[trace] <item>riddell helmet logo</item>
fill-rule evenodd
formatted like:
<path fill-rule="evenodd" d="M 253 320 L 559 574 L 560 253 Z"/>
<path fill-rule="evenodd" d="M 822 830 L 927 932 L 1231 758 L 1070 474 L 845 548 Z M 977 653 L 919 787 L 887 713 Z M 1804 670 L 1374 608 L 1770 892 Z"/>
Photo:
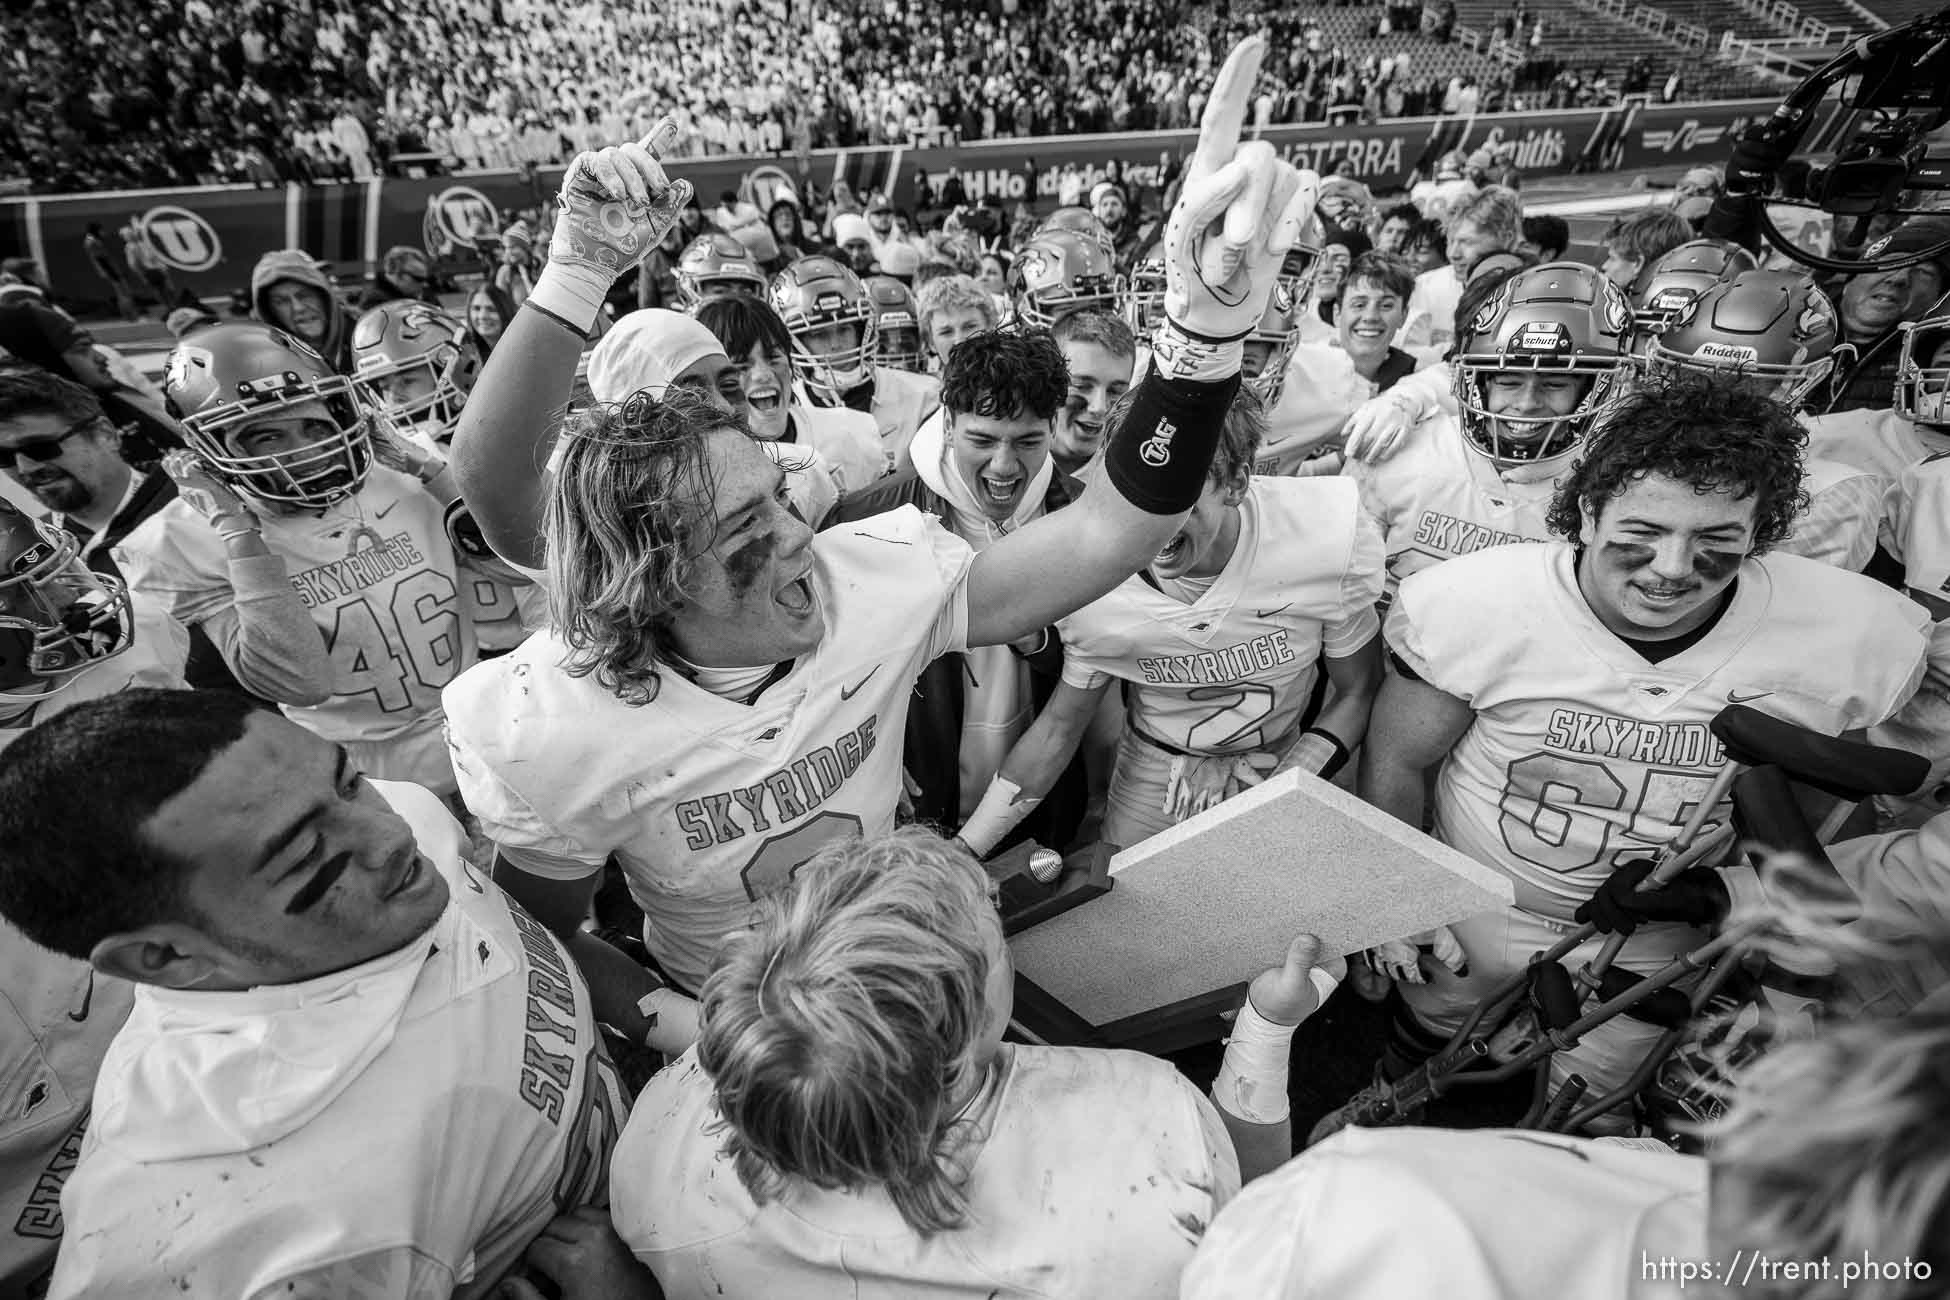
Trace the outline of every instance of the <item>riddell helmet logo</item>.
<path fill-rule="evenodd" d="M 1758 359 L 1758 352 L 1753 346 L 1713 342 L 1700 344 L 1695 354 L 1700 359 L 1737 365 L 1757 363 Z"/>
<path fill-rule="evenodd" d="M 213 228 L 200 216 L 187 208 L 166 205 L 149 209 L 136 220 L 143 240 L 165 263 L 178 270 L 192 273 L 210 270 L 220 261 L 222 254 L 221 242 Z"/>

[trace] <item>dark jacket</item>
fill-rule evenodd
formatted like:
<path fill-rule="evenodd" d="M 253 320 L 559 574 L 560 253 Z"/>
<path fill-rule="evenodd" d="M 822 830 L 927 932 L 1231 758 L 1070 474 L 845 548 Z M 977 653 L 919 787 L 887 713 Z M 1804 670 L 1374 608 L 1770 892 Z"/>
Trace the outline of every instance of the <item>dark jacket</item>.
<path fill-rule="evenodd" d="M 917 819 L 951 832 L 958 828 L 961 803 L 959 757 L 966 671 L 964 655 L 950 652 L 926 667 L 916 682 L 904 733 L 904 764 L 920 791 L 913 799 Z M 1006 848 L 1028 839 L 1059 851 L 1071 849 L 1087 808 L 1088 787 L 1080 750 L 1072 759 L 1040 805 L 997 849 Z M 949 506 L 910 469 L 842 498 L 825 525 L 862 520 L 910 504 L 943 520 L 949 517 Z M 1060 681 L 1062 663 L 1061 643 L 1052 627 L 1039 653 L 1022 656 L 1031 667 L 1032 705 L 1040 713 Z M 1077 481 L 1059 471 L 1052 475 L 1045 499 L 1045 510 L 1052 512 L 1073 502 L 1082 491 Z"/>

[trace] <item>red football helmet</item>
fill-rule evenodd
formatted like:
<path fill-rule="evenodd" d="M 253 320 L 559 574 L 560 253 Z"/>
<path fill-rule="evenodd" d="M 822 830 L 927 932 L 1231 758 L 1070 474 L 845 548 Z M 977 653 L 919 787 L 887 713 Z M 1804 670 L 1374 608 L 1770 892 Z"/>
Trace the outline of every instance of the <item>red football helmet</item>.
<path fill-rule="evenodd" d="M 1898 414 L 1917 423 L 1938 427 L 1950 426 L 1950 315 L 1935 315 L 1903 326 L 1899 366 L 1893 405 Z"/>
<path fill-rule="evenodd" d="M 31 518 L 8 502 L 0 501 L 0 701 L 28 703 L 63 689 L 87 668 L 121 653 L 132 645 L 134 623 L 129 598 L 122 582 L 93 573 L 80 560 L 77 540 L 63 528 Z M 24 690 L 37 682 L 42 690 Z"/>
<path fill-rule="evenodd" d="M 244 494 L 269 504 L 319 510 L 355 493 L 365 481 L 372 463 L 370 432 L 374 414 L 347 377 L 337 374 L 318 353 L 289 333 L 267 324 L 236 322 L 209 327 L 180 342 L 170 355 L 163 388 L 169 413 L 181 422 L 189 445 L 214 474 Z M 285 435 L 266 451 L 239 441 L 267 421 L 283 426 Z M 294 437 L 293 422 L 303 421 L 303 430 Z"/>
<path fill-rule="evenodd" d="M 1699 239 L 1677 246 L 1644 266 L 1626 291 L 1634 310 L 1635 325 L 1641 334 L 1655 334 L 1665 329 L 1685 304 L 1716 284 L 1757 267 L 1754 257 L 1738 245 L 1719 240 Z"/>
<path fill-rule="evenodd" d="M 674 270 L 682 308 L 688 310 L 710 297 L 728 293 L 742 293 L 760 297 L 766 292 L 767 281 L 765 274 L 744 244 L 731 235 L 720 231 L 711 231 L 700 235 L 684 248 Z"/>
<path fill-rule="evenodd" d="M 1166 272 L 1162 246 L 1149 249 L 1133 266 L 1120 299 L 1120 308 L 1125 321 L 1140 340 L 1148 339 L 1157 326 L 1164 320 L 1164 304 L 1166 285 Z"/>
<path fill-rule="evenodd" d="M 1663 332 L 1651 339 L 1644 361 L 1648 374 L 1681 370 L 1751 378 L 1780 403 L 1796 409 L 1834 371 L 1840 338 L 1839 318 L 1829 299 L 1801 272 L 1748 270 L 1709 288 L 1681 306 Z"/>
<path fill-rule="evenodd" d="M 1622 393 L 1630 358 L 1627 349 L 1631 325 L 1630 307 L 1623 294 L 1592 267 L 1562 261 L 1513 273 L 1483 305 L 1455 342 L 1454 386 L 1467 445 L 1498 462 L 1537 462 L 1570 452 L 1589 433 L 1606 407 Z M 1507 411 L 1497 393 L 1519 376 L 1568 375 L 1586 383 L 1573 408 L 1560 413 L 1522 415 Z"/>
<path fill-rule="evenodd" d="M 440 308 L 415 300 L 398 300 L 378 305 L 359 318 L 353 335 L 354 385 L 363 398 L 397 422 L 410 425 L 430 424 L 439 437 L 449 434 L 485 362 L 478 343 L 462 322 Z"/>
<path fill-rule="evenodd" d="M 808 388 L 833 403 L 869 379 L 877 349 L 877 313 L 865 287 L 855 272 L 828 257 L 818 256 L 798 259 L 773 277 L 769 293 L 771 305 L 785 324 L 794 344 L 793 365 Z M 835 329 L 851 327 L 850 338 L 834 334 Z"/>
<path fill-rule="evenodd" d="M 1078 206 L 1060 207 L 1036 227 L 1034 236 L 1057 232 L 1066 232 L 1080 236 L 1100 247 L 1114 263 L 1116 256 L 1115 244 L 1110 231 L 1090 209 Z"/>
<path fill-rule="evenodd" d="M 1087 308 L 1114 312 L 1121 294 L 1121 284 L 1111 257 L 1102 247 L 1070 231 L 1053 231 L 1033 237 L 1018 251 L 1010 270 L 1010 287 L 1018 318 L 1028 324 L 1048 328 L 1061 315 Z"/>
<path fill-rule="evenodd" d="M 1241 371 L 1243 379 L 1254 388 L 1268 412 L 1277 405 L 1282 395 L 1288 365 L 1299 342 L 1302 306 L 1284 282 L 1277 284 L 1260 321 L 1245 339 Z"/>
<path fill-rule="evenodd" d="M 878 275 L 866 278 L 864 284 L 875 313 L 878 345 L 876 361 L 888 367 L 919 373 L 925 371 L 925 353 L 921 341 L 917 307 L 914 296 L 904 283 L 890 276 Z"/>

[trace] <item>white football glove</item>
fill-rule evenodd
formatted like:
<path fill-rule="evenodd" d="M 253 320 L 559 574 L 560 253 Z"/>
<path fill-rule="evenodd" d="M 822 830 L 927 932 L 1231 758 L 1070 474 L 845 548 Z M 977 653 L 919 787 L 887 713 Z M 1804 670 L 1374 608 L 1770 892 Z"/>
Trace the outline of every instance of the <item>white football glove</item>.
<path fill-rule="evenodd" d="M 1164 240 L 1166 321 L 1154 340 L 1154 363 L 1169 377 L 1214 381 L 1236 374 L 1244 336 L 1258 324 L 1275 287 L 1279 265 L 1312 215 L 1318 197 L 1319 177 L 1282 161 L 1265 141 L 1239 142 L 1266 44 L 1263 38 L 1254 36 L 1237 43 L 1217 75 L 1202 118 L 1198 142 L 1188 164 L 1179 199 L 1168 219 Z"/>
<path fill-rule="evenodd" d="M 539 306 L 586 334 L 593 328 L 612 284 L 644 259 L 676 223 L 694 190 L 688 181 L 668 179 L 658 159 L 677 140 L 675 121 L 664 117 L 642 141 L 579 154 L 565 171 L 546 264 L 530 296 Z"/>
<path fill-rule="evenodd" d="M 1392 940 L 1368 950 L 1367 959 L 1370 967 L 1400 982 L 1419 985 L 1427 982 L 1419 966 L 1420 945 L 1431 944 L 1436 960 L 1453 972 L 1461 975 L 1467 967 L 1466 955 L 1452 930 L 1445 925 L 1405 939 Z"/>
<path fill-rule="evenodd" d="M 1385 392 L 1365 402 L 1350 415 L 1343 427 L 1342 452 L 1347 459 L 1375 463 L 1386 459 L 1398 450 L 1419 416 L 1419 403 L 1412 411 L 1409 399 L 1391 392 Z"/>

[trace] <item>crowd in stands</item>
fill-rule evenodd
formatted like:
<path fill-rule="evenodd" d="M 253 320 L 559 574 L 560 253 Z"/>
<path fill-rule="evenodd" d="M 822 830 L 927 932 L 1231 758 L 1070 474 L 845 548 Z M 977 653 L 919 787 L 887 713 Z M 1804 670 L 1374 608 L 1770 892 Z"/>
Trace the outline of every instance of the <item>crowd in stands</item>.
<path fill-rule="evenodd" d="M 1457 32 L 1454 1 L 1385 5 L 1354 27 L 1335 9 L 1249 0 L 1224 8 L 1177 0 L 955 0 L 927 7 L 854 0 L 794 8 L 783 0 L 700 0 L 612 5 L 555 0 L 474 0 L 367 7 L 340 0 L 175 0 L 163 7 L 118 0 L 84 7 L 65 0 L 40 0 L 0 12 L 0 184 L 36 194 L 197 184 L 367 179 L 400 155 L 432 154 L 472 168 L 561 163 L 588 145 L 641 132 L 665 112 L 677 117 L 677 155 L 799 153 L 812 148 L 1188 127 L 1196 122 L 1212 72 L 1211 51 L 1248 32 L 1266 32 L 1276 53 L 1263 72 L 1253 108 L 1257 125 L 1604 103 L 1628 85 L 1551 61 L 1543 41 L 1552 25 L 1520 6 L 1501 16 L 1493 38 L 1524 54 L 1469 71 L 1437 71 L 1417 49 L 1442 49 Z M 1419 44 L 1383 54 L 1357 38 L 1407 34 Z"/>

